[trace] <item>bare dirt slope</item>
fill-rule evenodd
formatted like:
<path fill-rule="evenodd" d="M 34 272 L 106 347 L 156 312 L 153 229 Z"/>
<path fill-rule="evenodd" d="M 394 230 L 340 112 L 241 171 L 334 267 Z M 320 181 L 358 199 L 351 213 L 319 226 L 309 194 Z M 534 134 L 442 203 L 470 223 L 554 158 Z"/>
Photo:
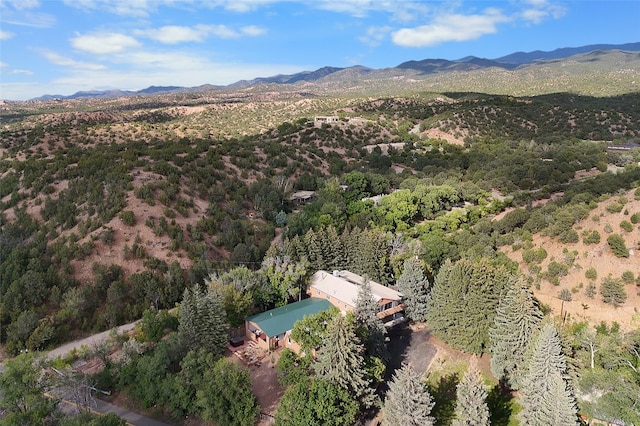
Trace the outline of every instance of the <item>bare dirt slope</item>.
<path fill-rule="evenodd" d="M 628 201 L 620 213 L 610 213 L 605 207 L 618 199 L 618 195 L 606 201 L 601 202 L 597 208 L 591 211 L 589 217 L 574 225 L 574 229 L 580 236 L 580 242 L 573 244 L 562 244 L 556 239 L 536 234 L 533 239 L 534 248 L 544 247 L 549 256 L 541 263 L 542 271 L 546 271 L 551 261 L 563 262 L 566 256 L 565 249 L 570 252 L 575 250 L 578 254 L 573 265 L 566 276 L 560 278 L 560 285 L 556 286 L 543 278 L 539 287 L 533 286 L 534 293 L 540 302 L 550 307 L 553 315 L 567 314 L 567 318 L 579 321 L 586 320 L 596 323 L 603 321 L 610 322 L 617 321 L 624 330 L 640 329 L 640 286 L 634 283 L 626 284 L 627 301 L 620 307 L 616 308 L 603 302 L 600 290 L 601 280 L 609 275 L 619 279 L 625 271 L 631 271 L 636 279 L 640 274 L 640 224 L 635 224 L 631 232 L 627 232 L 620 228 L 620 222 L 625 220 L 629 221 L 632 214 L 640 212 L 640 200 L 634 200 L 634 189 L 624 195 Z M 609 233 L 604 230 L 609 225 L 614 233 L 620 234 L 624 238 L 630 254 L 629 258 L 618 258 L 613 254 L 606 241 Z M 597 272 L 597 278 L 593 281 L 597 289 L 597 293 L 593 299 L 586 296 L 585 290 L 590 280 L 585 277 L 585 271 L 593 266 Z M 530 269 L 522 260 L 522 250 L 513 251 L 511 247 L 505 247 L 504 251 L 512 259 L 519 262 L 521 270 L 527 273 Z M 601 238 L 600 243 L 588 245 L 583 243 L 582 235 L 584 231 L 599 231 Z M 564 287 L 572 292 L 572 301 L 563 303 L 559 296 L 560 292 Z"/>

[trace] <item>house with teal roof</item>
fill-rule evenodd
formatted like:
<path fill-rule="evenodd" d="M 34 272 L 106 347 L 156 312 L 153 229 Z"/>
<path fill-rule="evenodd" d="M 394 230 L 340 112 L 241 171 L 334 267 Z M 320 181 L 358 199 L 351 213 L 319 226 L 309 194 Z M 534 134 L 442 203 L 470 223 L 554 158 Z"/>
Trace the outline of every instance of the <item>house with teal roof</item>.
<path fill-rule="evenodd" d="M 303 319 L 307 315 L 313 315 L 328 309 L 333 305 L 328 300 L 312 297 L 248 317 L 245 321 L 245 336 L 247 341 L 253 341 L 260 347 L 269 350 L 286 347 L 299 354 L 300 348 L 296 342 L 291 339 L 290 335 L 296 321 Z"/>

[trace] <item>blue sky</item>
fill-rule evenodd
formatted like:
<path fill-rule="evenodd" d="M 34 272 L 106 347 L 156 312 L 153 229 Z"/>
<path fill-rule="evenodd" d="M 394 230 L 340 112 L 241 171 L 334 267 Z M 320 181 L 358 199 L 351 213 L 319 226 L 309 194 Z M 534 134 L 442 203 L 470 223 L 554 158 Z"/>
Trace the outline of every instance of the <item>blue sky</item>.
<path fill-rule="evenodd" d="M 341 67 L 360 65 L 376 68 L 393 67 L 405 61 L 432 58 L 456 59 L 470 55 L 494 58 L 518 51 L 546 50 L 600 43 L 624 43 L 640 41 L 640 1 L 593 1 L 517 0 L 488 1 L 338 0 L 0 0 L 0 99 L 23 100 L 46 94 L 68 95 L 81 90 L 127 89 L 138 90 L 153 85 L 197 86 L 203 84 L 228 84 L 239 80 L 312 70 L 327 65 Z"/>

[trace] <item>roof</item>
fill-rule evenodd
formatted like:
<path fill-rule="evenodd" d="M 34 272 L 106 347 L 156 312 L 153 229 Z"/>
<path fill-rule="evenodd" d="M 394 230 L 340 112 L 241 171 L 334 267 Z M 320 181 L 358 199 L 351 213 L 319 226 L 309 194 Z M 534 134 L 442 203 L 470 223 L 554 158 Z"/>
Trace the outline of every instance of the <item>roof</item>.
<path fill-rule="evenodd" d="M 315 191 L 312 191 L 302 190 L 300 191 L 295 192 L 290 196 L 289 200 L 294 200 L 298 199 L 305 200 L 309 199 L 315 196 Z"/>
<path fill-rule="evenodd" d="M 338 271 L 331 273 L 322 270 L 317 272 L 313 275 L 311 287 L 315 288 L 343 302 L 355 307 L 359 289 L 359 285 L 363 283 L 364 278 L 357 274 L 347 271 Z M 373 281 L 369 280 L 373 296 L 376 301 L 383 299 L 394 300 L 401 300 L 401 295 L 397 291 Z"/>
<path fill-rule="evenodd" d="M 333 305 L 327 300 L 312 297 L 277 308 L 246 318 L 246 320 L 257 324 L 264 333 L 268 336 L 276 336 L 292 329 L 295 322 L 302 319 L 307 315 L 313 315 L 330 308 Z"/>

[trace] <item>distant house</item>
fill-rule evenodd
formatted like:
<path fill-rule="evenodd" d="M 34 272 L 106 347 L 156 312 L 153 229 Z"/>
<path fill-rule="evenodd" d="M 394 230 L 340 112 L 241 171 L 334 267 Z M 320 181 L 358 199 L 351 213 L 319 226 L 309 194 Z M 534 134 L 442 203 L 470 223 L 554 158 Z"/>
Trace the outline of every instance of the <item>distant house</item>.
<path fill-rule="evenodd" d="M 285 347 L 289 348 L 299 354 L 300 348 L 296 342 L 290 338 L 290 334 L 296 321 L 303 319 L 305 315 L 314 315 L 331 307 L 331 303 L 325 299 L 314 298 L 310 298 L 297 302 L 293 303 L 245 318 L 245 332 L 246 340 L 256 342 L 259 347 L 269 350 Z"/>
<path fill-rule="evenodd" d="M 356 302 L 360 285 L 364 282 L 364 278 L 354 273 L 347 271 L 333 271 L 332 273 L 320 270 L 313 275 L 311 284 L 306 292 L 313 298 L 318 298 L 325 299 L 344 312 L 351 311 L 355 309 Z M 388 327 L 404 320 L 404 310 L 406 306 L 402 301 L 402 296 L 398 291 L 370 280 L 369 281 L 374 299 L 378 302 L 379 308 L 377 315 Z"/>
<path fill-rule="evenodd" d="M 306 204 L 312 202 L 315 197 L 315 191 L 307 191 L 301 190 L 303 191 L 298 191 L 293 193 L 288 199 L 298 205 L 302 204 Z"/>
<path fill-rule="evenodd" d="M 314 123 L 317 125 L 327 123 L 335 123 L 339 121 L 339 117 L 337 116 L 316 116 L 314 119 Z"/>

